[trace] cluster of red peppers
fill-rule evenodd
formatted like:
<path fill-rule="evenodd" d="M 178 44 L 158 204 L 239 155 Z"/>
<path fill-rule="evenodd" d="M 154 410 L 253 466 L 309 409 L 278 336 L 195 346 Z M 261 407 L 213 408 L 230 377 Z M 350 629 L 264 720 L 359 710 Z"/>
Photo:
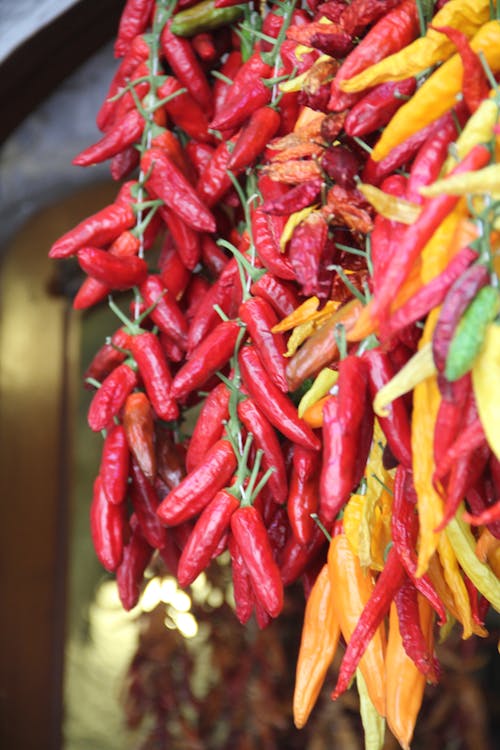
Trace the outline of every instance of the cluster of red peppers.
<path fill-rule="evenodd" d="M 312 0 L 254 4 L 229 0 L 126 0 L 115 46 L 118 66 L 96 121 L 103 137 L 73 160 L 84 167 L 110 159 L 111 177 L 122 183 L 114 202 L 59 238 L 50 249 L 50 258 L 75 258 L 86 275 L 73 303 L 81 311 L 107 299 L 119 323 L 87 368 L 86 383 L 95 390 L 88 414 L 89 427 L 105 438 L 91 505 L 91 532 L 97 555 L 105 569 L 115 573 L 122 605 L 129 610 L 138 603 L 144 572 L 156 553 L 184 587 L 224 551 L 230 551 L 236 615 L 243 624 L 253 615 L 261 628 L 282 612 L 285 587 L 300 579 L 307 598 L 294 701 L 295 723 L 302 727 L 313 707 L 341 638 L 346 646 L 332 698 L 339 696 L 356 677 L 367 748 L 382 747 L 385 721 L 403 748 L 409 747 L 426 682 L 437 683 L 441 671 L 433 649 L 436 627 L 444 635 L 458 621 L 465 637 L 486 635 L 485 620 L 490 607 L 500 612 L 500 341 L 499 308 L 500 189 L 499 140 L 500 8 L 491 0 Z"/>

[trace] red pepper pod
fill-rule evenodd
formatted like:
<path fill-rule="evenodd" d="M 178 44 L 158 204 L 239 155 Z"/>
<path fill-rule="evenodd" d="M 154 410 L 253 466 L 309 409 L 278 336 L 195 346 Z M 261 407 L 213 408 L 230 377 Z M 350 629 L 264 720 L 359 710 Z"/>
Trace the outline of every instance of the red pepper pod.
<path fill-rule="evenodd" d="M 156 423 L 155 428 L 155 443 L 157 467 L 157 474 L 163 482 L 166 488 L 170 489 L 174 489 L 184 477 L 186 473 L 185 466 L 185 450 L 184 446 L 174 442 L 171 431 L 160 423 Z"/>
<path fill-rule="evenodd" d="M 148 478 L 153 481 L 156 474 L 156 458 L 154 446 L 154 428 L 153 413 L 149 399 L 145 393 L 140 391 L 129 394 L 125 402 L 123 413 L 123 424 L 130 452 Z"/>
<path fill-rule="evenodd" d="M 257 405 L 272 425 L 293 442 L 318 451 L 321 443 L 309 426 L 298 416 L 296 408 L 291 400 L 276 387 L 269 376 L 254 346 L 243 346 L 239 354 L 239 360 L 243 382 L 250 395 L 255 401 Z"/>
<path fill-rule="evenodd" d="M 260 153 L 264 151 L 268 143 L 278 130 L 280 125 L 280 115 L 276 110 L 269 106 L 265 106 L 258 109 L 252 114 L 238 136 L 228 162 L 227 168 L 237 174 L 241 172 L 256 160 Z"/>
<path fill-rule="evenodd" d="M 236 76 L 239 72 L 243 65 L 242 56 L 240 49 L 236 49 L 229 52 L 228 56 L 221 66 L 220 71 L 223 77 L 216 79 L 213 86 L 213 96 L 215 113 L 221 110 L 232 89 L 234 80 Z"/>
<path fill-rule="evenodd" d="M 160 278 L 164 286 L 169 290 L 176 300 L 179 300 L 183 295 L 191 280 L 192 275 L 183 263 L 175 245 L 171 235 L 167 235 L 161 249 L 158 265 L 160 272 Z"/>
<path fill-rule="evenodd" d="M 161 214 L 170 232 L 182 262 L 186 268 L 192 271 L 199 262 L 201 254 L 201 244 L 200 233 L 195 230 L 173 211 L 162 207 Z"/>
<path fill-rule="evenodd" d="M 149 317 L 158 327 L 162 331 L 170 337 L 184 350 L 186 349 L 188 326 L 186 319 L 173 294 L 168 290 L 159 277 L 151 275 L 138 287 L 146 308 L 152 308 Z"/>
<path fill-rule="evenodd" d="M 490 86 L 481 60 L 478 54 L 475 53 L 471 47 L 468 36 L 459 29 L 449 26 L 441 27 L 429 26 L 434 30 L 445 34 L 456 47 L 461 59 L 463 67 L 462 88 L 462 92 L 464 100 L 471 115 L 476 110 L 484 99 L 488 98 L 490 91 Z"/>
<path fill-rule="evenodd" d="M 130 491 L 130 499 L 140 527 L 145 538 L 153 548 L 160 549 L 165 545 L 166 539 L 166 530 L 162 525 L 156 513 L 159 502 L 155 489 L 142 470 L 139 464 L 136 460 L 132 460 L 132 483 Z"/>
<path fill-rule="evenodd" d="M 245 325 L 254 345 L 258 350 L 260 358 L 274 384 L 284 393 L 288 393 L 288 383 L 286 377 L 286 361 L 284 357 L 286 350 L 286 344 L 283 334 L 272 333 L 272 329 L 279 321 L 277 316 L 271 306 L 263 299 L 259 297 L 251 297 L 241 304 L 239 310 L 239 316 Z"/>
<path fill-rule="evenodd" d="M 196 190 L 202 201 L 210 208 L 220 201 L 220 200 L 232 186 L 232 182 L 227 169 L 230 156 L 228 145 L 236 143 L 234 139 L 227 142 L 223 141 L 217 146 L 210 159 L 200 173 L 196 187 Z"/>
<path fill-rule="evenodd" d="M 253 435 L 255 448 L 263 450 L 262 461 L 262 467 L 266 471 L 272 467 L 273 471 L 269 478 L 268 485 L 275 502 L 281 504 L 286 502 L 288 492 L 287 487 L 288 483 L 285 462 L 279 441 L 274 429 L 251 398 L 247 398 L 238 403 L 238 415 L 246 430 Z"/>
<path fill-rule="evenodd" d="M 215 242 L 211 236 L 203 233 L 201 241 L 201 257 L 203 264 L 205 267 L 213 277 L 218 277 L 227 265 L 229 259 L 221 247 Z"/>
<path fill-rule="evenodd" d="M 186 476 L 175 489 L 170 492 L 162 501 L 159 506 L 157 512 L 160 519 L 166 525 L 174 526 L 194 517 L 207 505 L 217 492 L 227 485 L 236 468 L 237 462 L 232 447 L 227 440 L 221 439 L 215 443 L 207 453 L 202 464 L 197 467 Z"/>
<path fill-rule="evenodd" d="M 141 167 L 145 174 L 150 174 L 146 182 L 146 189 L 152 196 L 161 200 L 171 209 L 177 212 L 182 219 L 191 227 L 200 231 L 214 232 L 216 228 L 215 219 L 208 209 L 202 202 L 194 189 L 180 170 L 173 162 L 165 152 L 157 148 L 150 148 L 143 156 L 141 160 Z"/>
<path fill-rule="evenodd" d="M 114 48 L 115 57 L 122 57 L 127 54 L 135 37 L 145 31 L 150 20 L 154 6 L 154 0 L 127 0 L 123 9 L 120 19 L 117 37 L 115 41 Z"/>
<path fill-rule="evenodd" d="M 232 533 L 237 543 L 247 567 L 255 596 L 265 610 L 272 617 L 277 617 L 283 608 L 283 585 L 278 567 L 274 559 L 264 523 L 259 513 L 253 506 L 241 506 L 233 512 L 230 523 Z"/>
<path fill-rule="evenodd" d="M 416 86 L 416 79 L 412 77 L 404 80 L 386 82 L 374 87 L 357 102 L 348 113 L 344 126 L 345 132 L 352 137 L 360 137 L 379 129 L 388 123 L 397 110 L 401 107 L 405 100 L 414 93 Z"/>
<path fill-rule="evenodd" d="M 136 110 L 130 110 L 124 117 L 119 120 L 114 122 L 110 128 L 105 134 L 101 140 L 81 152 L 73 159 L 72 164 L 79 166 L 88 166 L 97 164 L 110 158 L 121 152 L 136 142 L 140 140 L 143 131 L 145 126 L 145 121 L 141 113 Z"/>
<path fill-rule="evenodd" d="M 291 280 L 296 280 L 295 271 L 289 260 L 281 254 L 279 243 L 280 235 L 275 231 L 277 227 L 271 221 L 271 217 L 260 208 L 253 211 L 251 220 L 252 226 L 252 235 L 254 242 L 256 251 L 264 266 L 272 273 L 280 279 Z"/>
<path fill-rule="evenodd" d="M 125 290 L 142 283 L 148 275 L 147 262 L 137 256 L 118 256 L 101 249 L 93 247 L 83 247 L 77 251 L 77 256 L 80 267 L 90 276 L 100 282 L 107 285 L 110 289 Z"/>
<path fill-rule="evenodd" d="M 96 353 L 86 369 L 83 376 L 84 382 L 89 378 L 100 381 L 103 381 L 106 376 L 119 365 L 123 363 L 128 353 L 121 350 L 129 348 L 129 336 L 121 327 L 112 336 L 110 342 L 103 345 Z M 87 389 L 94 388 L 90 384 L 86 384 Z"/>
<path fill-rule="evenodd" d="M 230 533 L 228 539 L 228 547 L 231 558 L 231 567 L 235 605 L 235 613 L 240 623 L 245 624 L 250 618 L 254 608 L 255 602 L 255 598 L 247 567 L 238 544 L 232 533 Z"/>
<path fill-rule="evenodd" d="M 93 396 L 88 411 L 88 424 L 95 433 L 107 428 L 123 407 L 128 396 L 138 384 L 138 377 L 135 371 L 126 363 L 122 363 L 106 376 L 100 387 Z"/>
<path fill-rule="evenodd" d="M 191 40 L 173 34 L 170 29 L 171 21 L 164 25 L 160 38 L 160 48 L 174 74 L 208 116 L 212 115 L 213 103 L 212 92 L 203 69 L 193 49 Z"/>
<path fill-rule="evenodd" d="M 255 52 L 239 69 L 223 105 L 220 109 L 216 109 L 215 115 L 210 124 L 211 128 L 217 130 L 226 130 L 238 127 L 244 123 L 254 111 L 270 102 L 271 98 L 271 89 L 263 83 L 261 79 L 271 76 L 273 72 L 273 68 L 262 60 L 260 53 Z"/>
<path fill-rule="evenodd" d="M 172 396 L 176 399 L 182 399 L 191 392 L 204 384 L 207 380 L 227 363 L 233 354 L 241 328 L 237 321 L 221 321 L 191 353 L 188 360 L 175 375 L 171 389 Z"/>
<path fill-rule="evenodd" d="M 98 475 L 94 482 L 92 502 L 90 508 L 90 528 L 93 545 L 97 556 L 102 566 L 111 573 L 116 570 L 122 559 L 127 527 L 126 510 L 124 504 L 116 504 L 108 502 L 102 488 L 101 479 Z"/>
<path fill-rule="evenodd" d="M 196 141 L 208 144 L 214 143 L 214 137 L 209 131 L 209 120 L 205 111 L 189 92 L 183 91 L 184 87 L 176 78 L 168 76 L 158 89 L 157 94 L 160 99 L 166 99 L 171 96 L 163 105 L 164 110 L 175 125 Z"/>
<path fill-rule="evenodd" d="M 179 409 L 171 394 L 172 377 L 156 334 L 147 332 L 131 337 L 130 345 L 133 358 L 137 364 L 143 383 L 152 406 L 156 414 L 162 419 L 168 421 L 176 419 L 179 415 Z"/>
<path fill-rule="evenodd" d="M 405 578 L 394 598 L 398 616 L 403 644 L 405 651 L 422 673 L 426 675 L 430 683 L 437 683 L 441 672 L 439 663 L 434 654 L 430 653 L 420 623 L 417 589 L 409 579 Z"/>
<path fill-rule="evenodd" d="M 218 305 L 229 318 L 234 317 L 241 301 L 242 292 L 237 262 L 233 257 L 227 264 L 220 276 L 207 291 L 194 314 L 189 327 L 188 340 L 188 352 L 192 353 L 195 349 L 204 339 L 220 322 L 220 317 L 214 305 Z"/>
<path fill-rule="evenodd" d="M 409 417 L 404 400 L 400 397 L 394 400 L 387 409 L 387 416 L 378 418 L 381 427 L 387 440 L 390 449 L 395 458 L 407 468 L 411 469 L 412 463 L 411 440 L 411 431 Z M 395 373 L 394 367 L 388 354 L 379 348 L 375 348 L 366 352 L 363 356 L 368 365 L 368 380 L 371 398 L 374 399 L 377 392 L 392 379 Z"/>
<path fill-rule="evenodd" d="M 129 611 L 136 606 L 139 600 L 143 575 L 151 559 L 154 550 L 145 538 L 135 515 L 133 513 L 130 519 L 131 536 L 123 551 L 123 558 L 116 571 L 116 581 L 120 600 L 124 609 Z"/>
<path fill-rule="evenodd" d="M 224 430 L 224 421 L 228 419 L 229 413 L 229 401 L 230 393 L 226 385 L 221 382 L 207 395 L 199 414 L 190 439 L 186 456 L 186 468 L 188 473 L 201 464 L 208 450 L 222 437 Z"/>
<path fill-rule="evenodd" d="M 300 304 L 298 295 L 293 285 L 278 279 L 272 273 L 266 273 L 251 285 L 250 291 L 252 295 L 260 297 L 268 302 L 274 309 L 280 319 L 286 317 L 294 311 Z"/>
<path fill-rule="evenodd" d="M 317 561 L 324 553 L 327 542 L 327 537 L 319 527 L 315 523 L 310 540 L 306 545 L 301 544 L 294 535 L 290 535 L 281 554 L 279 563 L 280 567 L 282 581 L 284 586 L 289 585 L 302 576 L 304 572 L 317 563 Z"/>
<path fill-rule="evenodd" d="M 314 203 L 319 197 L 323 183 L 319 177 L 302 183 L 293 187 L 282 195 L 272 199 L 265 200 L 261 207 L 262 211 L 275 215 L 288 216 L 293 213 L 302 209 Z"/>
<path fill-rule="evenodd" d="M 99 471 L 101 479 L 102 489 L 108 501 L 114 504 L 120 504 L 125 500 L 127 488 L 129 469 L 129 450 L 125 431 L 122 425 L 115 425 L 107 434 L 104 441 Z"/>
<path fill-rule="evenodd" d="M 196 522 L 186 544 L 183 549 L 179 562 L 177 576 L 180 587 L 188 586 L 208 565 L 224 533 L 229 527 L 232 514 L 239 506 L 238 500 L 226 490 L 220 490 L 203 510 Z"/>
<path fill-rule="evenodd" d="M 301 286 L 302 294 L 309 296 L 318 294 L 319 280 L 322 256 L 325 249 L 328 237 L 328 224 L 319 211 L 314 211 L 297 226 L 290 241 L 288 252 L 289 259 L 294 271 L 297 281 Z"/>
<path fill-rule="evenodd" d="M 316 513 L 318 509 L 319 485 L 319 479 L 321 471 L 321 463 L 319 453 L 296 445 L 294 446 L 287 504 L 288 516 L 293 535 L 300 544 L 306 545 L 311 541 L 316 524 L 311 514 Z"/>

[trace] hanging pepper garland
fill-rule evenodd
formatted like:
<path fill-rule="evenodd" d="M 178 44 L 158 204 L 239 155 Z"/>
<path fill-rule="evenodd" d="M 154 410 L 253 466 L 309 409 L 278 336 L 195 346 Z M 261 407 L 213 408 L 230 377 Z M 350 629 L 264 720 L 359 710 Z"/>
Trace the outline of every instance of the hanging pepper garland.
<path fill-rule="evenodd" d="M 112 178 L 124 181 L 114 202 L 56 240 L 48 254 L 55 259 L 75 258 L 87 276 L 73 302 L 81 310 L 106 299 L 120 321 L 86 369 L 86 386 L 95 389 L 88 413 L 89 428 L 103 435 L 103 450 L 90 511 L 92 539 L 100 562 L 115 574 L 122 605 L 130 610 L 139 600 L 144 571 L 158 553 L 185 587 L 217 556 L 229 549 L 237 617 L 244 623 L 254 614 L 260 628 L 281 614 L 288 584 L 303 577 L 307 598 L 293 709 L 298 728 L 306 723 L 342 637 L 346 646 L 333 699 L 356 677 L 367 746 L 381 748 L 385 721 L 403 748 L 409 748 L 426 681 L 437 683 L 440 670 L 433 647 L 436 628 L 456 619 L 465 637 L 484 636 L 488 607 L 500 610 L 498 570 L 500 499 L 498 392 L 499 348 L 499 138 L 500 8 L 490 0 L 378 0 L 279 2 L 271 5 L 219 0 L 126 0 L 114 49 L 120 62 L 96 121 L 103 137 L 74 158 L 74 165 L 87 166 L 109 159 Z M 115 293 L 132 291 L 130 308 L 126 314 Z"/>

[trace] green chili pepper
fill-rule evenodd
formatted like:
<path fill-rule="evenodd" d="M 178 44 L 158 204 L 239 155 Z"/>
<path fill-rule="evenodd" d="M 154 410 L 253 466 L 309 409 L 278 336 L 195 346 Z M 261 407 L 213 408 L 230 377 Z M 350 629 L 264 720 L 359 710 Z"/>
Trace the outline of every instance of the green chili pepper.
<path fill-rule="evenodd" d="M 451 342 L 446 360 L 444 374 L 449 381 L 456 381 L 470 370 L 483 344 L 486 329 L 489 324 L 496 316 L 500 308 L 500 296 L 497 288 L 487 285 L 478 291 L 477 295 L 468 306 L 459 322 L 454 336 Z"/>
<path fill-rule="evenodd" d="M 238 5 L 221 8 L 215 8 L 215 0 L 203 0 L 203 1 L 176 14 L 173 19 L 170 29 L 172 33 L 184 37 L 190 37 L 202 32 L 210 31 L 229 24 L 241 17 L 243 13 L 243 7 Z"/>

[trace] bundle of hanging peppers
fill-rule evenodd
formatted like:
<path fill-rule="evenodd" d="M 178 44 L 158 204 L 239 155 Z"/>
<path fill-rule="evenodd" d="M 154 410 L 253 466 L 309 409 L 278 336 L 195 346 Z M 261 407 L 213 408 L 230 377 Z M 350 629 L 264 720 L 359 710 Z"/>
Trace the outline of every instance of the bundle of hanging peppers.
<path fill-rule="evenodd" d="M 280 614 L 289 584 L 302 580 L 306 602 L 293 705 L 296 726 L 305 725 L 340 643 L 346 646 L 331 697 L 335 700 L 356 678 L 367 747 L 381 748 L 386 723 L 404 749 L 410 745 L 426 682 L 437 683 L 441 674 L 433 643 L 457 622 L 465 638 L 486 636 L 485 620 L 490 608 L 500 612 L 500 264 L 500 88 L 500 7 L 491 0 L 311 0 L 253 4 L 231 0 L 126 0 L 114 50 L 120 61 L 96 120 L 103 137 L 75 158 L 75 165 L 89 166 L 109 159 L 112 177 L 120 183 L 115 201 L 57 239 L 49 257 L 74 258 L 86 275 L 73 304 L 80 311 L 107 300 L 118 321 L 86 370 L 86 385 L 94 390 L 88 415 L 90 429 L 103 435 L 102 455 L 90 509 L 92 539 L 101 564 L 115 575 L 123 607 L 130 610 L 139 599 L 144 572 L 156 554 L 185 587 L 221 553 L 230 552 L 236 615 L 243 624 L 254 615 L 261 629 Z"/>

